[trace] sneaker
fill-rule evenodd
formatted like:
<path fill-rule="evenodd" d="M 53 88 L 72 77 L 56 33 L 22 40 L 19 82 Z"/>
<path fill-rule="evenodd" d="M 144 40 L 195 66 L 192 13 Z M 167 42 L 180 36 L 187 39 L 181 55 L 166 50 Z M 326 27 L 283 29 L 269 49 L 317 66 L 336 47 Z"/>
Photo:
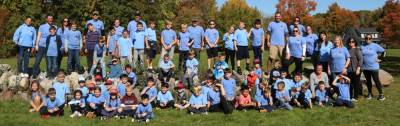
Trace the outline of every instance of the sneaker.
<path fill-rule="evenodd" d="M 133 118 L 132 117 L 131 122 L 135 122 L 135 119 Z"/>
<path fill-rule="evenodd" d="M 245 109 L 242 110 L 245 112 L 247 112 L 247 110 Z"/>
<path fill-rule="evenodd" d="M 35 109 L 30 109 L 29 112 L 31 113 L 35 111 Z"/>
<path fill-rule="evenodd" d="M 77 115 L 79 117 L 83 116 L 82 115 L 82 114 L 78 112 Z"/>
<path fill-rule="evenodd" d="M 203 113 L 206 115 L 208 115 L 208 112 Z"/>
<path fill-rule="evenodd" d="M 368 100 L 372 99 L 372 94 L 369 93 L 367 97 Z"/>
<path fill-rule="evenodd" d="M 383 94 L 381 94 L 380 96 L 379 94 L 378 100 L 382 101 L 386 99 L 385 98 Z"/>
<path fill-rule="evenodd" d="M 194 115 L 194 113 L 192 112 L 189 113 L 192 115 Z"/>
<path fill-rule="evenodd" d="M 41 118 L 46 119 L 50 117 L 50 115 L 42 115 Z"/>
<path fill-rule="evenodd" d="M 352 98 L 351 101 L 353 102 L 357 102 L 358 100 L 354 98 Z"/>
<path fill-rule="evenodd" d="M 151 120 L 148 119 L 146 119 L 145 122 L 147 123 Z"/>
<path fill-rule="evenodd" d="M 99 119 L 102 120 L 106 120 L 108 118 L 104 116 L 103 116 Z"/>

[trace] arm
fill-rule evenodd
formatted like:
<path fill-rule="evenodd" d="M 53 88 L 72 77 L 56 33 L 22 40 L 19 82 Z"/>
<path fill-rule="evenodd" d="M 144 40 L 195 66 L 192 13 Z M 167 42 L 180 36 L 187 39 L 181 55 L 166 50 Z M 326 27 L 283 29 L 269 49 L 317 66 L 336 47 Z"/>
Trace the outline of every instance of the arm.
<path fill-rule="evenodd" d="M 107 50 L 109 48 L 111 35 L 109 35 L 111 34 L 107 35 L 106 44 Z"/>
<path fill-rule="evenodd" d="M 145 46 L 146 48 L 150 48 L 148 40 L 148 38 L 149 37 L 145 36 L 144 41 L 145 42 Z"/>
<path fill-rule="evenodd" d="M 219 41 L 219 31 L 218 33 L 214 47 L 217 45 L 218 45 Z"/>
<path fill-rule="evenodd" d="M 39 48 L 39 42 L 42 35 L 43 34 L 39 31 L 37 35 L 35 46 L 35 50 L 38 50 Z"/>
<path fill-rule="evenodd" d="M 363 57 L 361 51 L 359 49 L 355 52 L 357 52 L 356 55 L 357 55 L 358 63 L 356 72 L 358 76 L 361 72 L 361 67 L 363 64 Z"/>
<path fill-rule="evenodd" d="M 13 36 L 13 39 L 14 43 L 18 45 L 21 33 L 21 27 L 22 26 L 18 27 Z"/>
<path fill-rule="evenodd" d="M 261 38 L 261 50 L 264 51 L 265 43 L 265 35 L 263 31 L 263 34 Z"/>

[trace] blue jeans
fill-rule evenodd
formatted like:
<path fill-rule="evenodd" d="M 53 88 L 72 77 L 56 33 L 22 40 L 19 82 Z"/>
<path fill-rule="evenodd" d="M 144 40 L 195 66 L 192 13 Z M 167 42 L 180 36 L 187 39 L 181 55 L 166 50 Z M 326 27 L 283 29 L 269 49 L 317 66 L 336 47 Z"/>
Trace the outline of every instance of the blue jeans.
<path fill-rule="evenodd" d="M 67 70 L 70 72 L 77 71 L 80 66 L 80 49 L 68 49 L 68 58 L 67 65 L 68 63 Z"/>
<path fill-rule="evenodd" d="M 26 73 L 28 72 L 27 70 L 29 66 L 29 62 L 30 52 L 31 47 L 21 46 L 19 46 L 18 55 L 18 59 L 17 63 L 18 67 L 18 72 L 22 73 Z"/>
<path fill-rule="evenodd" d="M 99 57 L 98 58 L 93 60 L 95 61 L 94 63 L 96 64 L 93 64 L 91 69 L 90 70 L 90 75 L 94 75 L 94 72 L 98 64 L 100 63 L 100 66 L 102 70 L 101 73 L 102 73 L 102 77 L 105 78 L 106 76 L 106 69 L 104 59 L 105 58 Z"/>
<path fill-rule="evenodd" d="M 262 59 L 262 55 L 261 46 L 253 46 L 253 49 L 254 59 L 259 59 L 259 62 L 260 66 L 263 66 L 262 62 L 263 60 Z"/>
<path fill-rule="evenodd" d="M 40 73 L 40 64 L 43 57 L 46 57 L 46 47 L 39 47 L 39 49 L 38 49 L 36 54 L 35 61 L 33 68 L 34 69 L 33 71 L 33 75 L 36 76 Z M 46 70 L 49 71 L 49 69 Z"/>
<path fill-rule="evenodd" d="M 58 71 L 58 57 L 56 56 L 47 56 L 47 66 L 48 72 L 47 72 L 49 77 L 55 77 Z"/>

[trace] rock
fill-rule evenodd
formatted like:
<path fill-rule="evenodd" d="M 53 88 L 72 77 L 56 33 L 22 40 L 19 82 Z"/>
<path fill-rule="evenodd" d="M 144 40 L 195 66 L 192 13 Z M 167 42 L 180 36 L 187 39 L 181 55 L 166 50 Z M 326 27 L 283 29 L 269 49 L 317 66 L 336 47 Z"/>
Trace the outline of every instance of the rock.
<path fill-rule="evenodd" d="M 11 75 L 8 79 L 8 88 L 11 89 L 16 90 L 19 85 L 18 82 L 19 84 L 18 79 L 20 78 L 16 75 Z"/>
<path fill-rule="evenodd" d="M 8 71 L 6 72 L 5 72 L 1 75 L 0 80 L 0 89 L 4 90 L 5 89 L 8 87 L 8 78 L 13 74 L 9 71 Z"/>
<path fill-rule="evenodd" d="M 8 64 L 0 64 L 0 75 L 3 73 L 11 70 L 11 66 Z"/>
<path fill-rule="evenodd" d="M 389 73 L 381 69 L 379 71 L 379 78 L 381 82 L 382 85 L 385 86 L 389 86 L 393 81 L 394 83 L 394 79 L 393 76 Z M 366 79 L 363 73 L 361 76 L 361 82 L 365 84 L 366 83 Z M 371 79 L 373 85 L 375 84 L 372 78 L 371 77 L 372 81 Z"/>
<path fill-rule="evenodd" d="M 29 79 L 28 77 L 20 77 L 19 80 L 19 86 L 21 90 L 19 91 L 24 91 L 28 90 L 30 84 Z"/>
<path fill-rule="evenodd" d="M 49 91 L 47 90 L 52 87 L 52 83 L 53 81 L 49 79 L 45 78 L 46 79 L 40 80 L 40 85 L 45 91 L 45 92 Z"/>
<path fill-rule="evenodd" d="M 77 72 L 72 72 L 71 74 L 65 77 L 65 81 L 68 85 L 69 84 L 70 89 L 77 89 L 79 86 L 78 80 L 80 76 Z"/>

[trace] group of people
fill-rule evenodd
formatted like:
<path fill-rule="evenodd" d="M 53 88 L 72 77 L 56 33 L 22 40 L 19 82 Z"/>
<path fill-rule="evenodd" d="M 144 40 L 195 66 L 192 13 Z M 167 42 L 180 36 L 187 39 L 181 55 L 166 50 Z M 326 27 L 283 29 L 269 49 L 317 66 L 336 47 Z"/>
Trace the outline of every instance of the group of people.
<path fill-rule="evenodd" d="M 99 116 L 104 120 L 115 116 L 120 118 L 133 117 L 132 121 L 136 119 L 148 122 L 154 116 L 153 107 L 160 109 L 168 108 L 187 109 L 190 114 L 217 112 L 232 113 L 233 109 L 243 110 L 256 109 L 262 112 L 271 112 L 275 109 L 284 108 L 291 110 L 296 106 L 303 108 L 310 108 L 314 105 L 325 106 L 329 105 L 354 107 L 353 103 L 362 95 L 362 86 L 360 82 L 360 76 L 363 72 L 367 81 L 368 92 L 367 99 L 372 99 L 372 78 L 379 92 L 378 100 L 385 100 L 379 78 L 379 63 L 384 55 L 384 50 L 380 45 L 373 43 L 371 35 L 366 35 L 365 40 L 362 45 L 353 38 L 344 40 L 339 36 L 335 36 L 333 44 L 328 38 L 326 33 L 322 32 L 318 35 L 312 32 L 312 27 L 302 25 L 299 17 L 295 18 L 294 23 L 289 26 L 283 21 L 280 13 L 275 13 L 275 21 L 270 22 L 264 32 L 261 20 L 256 19 L 251 29 L 247 31 L 245 22 L 239 22 L 238 27 L 232 25 L 221 39 L 214 20 L 207 21 L 208 27 L 205 31 L 199 24 L 198 19 L 193 19 L 191 25 L 180 24 L 180 29 L 178 33 L 173 29 L 171 21 L 165 21 L 165 28 L 157 35 L 156 21 L 150 21 L 148 25 L 141 18 L 139 13 L 135 13 L 135 19 L 130 21 L 126 29 L 121 24 L 120 20 L 116 19 L 106 35 L 103 22 L 99 18 L 99 14 L 96 10 L 92 16 L 92 20 L 87 21 L 86 31 L 80 32 L 77 24 L 64 17 L 61 28 L 56 26 L 51 15 L 46 16 L 47 22 L 39 27 L 38 33 L 32 25 L 32 18 L 27 17 L 24 23 L 16 31 L 12 40 L 19 46 L 18 61 L 18 71 L 23 75 L 29 76 L 28 68 L 30 53 L 36 51 L 36 58 L 31 77 L 37 78 L 42 57 L 46 57 L 47 71 L 47 77 L 54 79 L 53 85 L 44 96 L 38 81 L 33 81 L 30 90 L 32 112 L 39 111 L 42 117 L 62 115 L 64 105 L 70 106 L 72 113 L 71 117 L 77 117 L 85 115 L 88 117 Z M 81 70 L 80 59 L 80 52 L 86 52 L 88 79 L 82 76 L 79 80 L 80 87 L 72 90 L 64 81 L 65 74 Z M 141 92 L 135 92 L 140 95 L 140 101 L 134 94 L 134 89 L 138 87 L 135 69 L 146 67 L 149 72 L 158 74 L 158 78 L 148 77 Z M 195 78 L 205 74 L 199 72 L 200 54 L 205 46 L 207 54 L 207 71 L 202 82 Z M 315 69 L 307 81 L 303 79 L 303 62 L 309 56 Z M 242 76 L 241 60 L 245 60 L 246 64 L 245 68 L 248 73 L 243 80 L 234 80 L 231 74 L 235 72 Z M 157 46 L 161 46 L 160 60 L 157 68 L 153 68 L 153 60 L 157 53 Z M 263 52 L 265 48 L 270 49 L 265 72 L 262 68 L 263 64 Z M 170 83 L 170 79 L 175 77 L 174 71 L 183 72 L 185 77 L 178 79 L 177 83 Z M 62 57 L 68 53 L 68 62 L 66 71 L 60 69 Z M 177 67 L 172 61 L 176 47 L 180 55 Z M 254 60 L 251 67 L 249 52 L 250 46 L 253 52 Z M 295 64 L 294 72 L 289 72 L 289 65 Z M 65 98 L 72 91 L 73 99 Z M 346 49 L 344 41 L 348 44 Z M 112 61 L 106 64 L 106 60 Z"/>

